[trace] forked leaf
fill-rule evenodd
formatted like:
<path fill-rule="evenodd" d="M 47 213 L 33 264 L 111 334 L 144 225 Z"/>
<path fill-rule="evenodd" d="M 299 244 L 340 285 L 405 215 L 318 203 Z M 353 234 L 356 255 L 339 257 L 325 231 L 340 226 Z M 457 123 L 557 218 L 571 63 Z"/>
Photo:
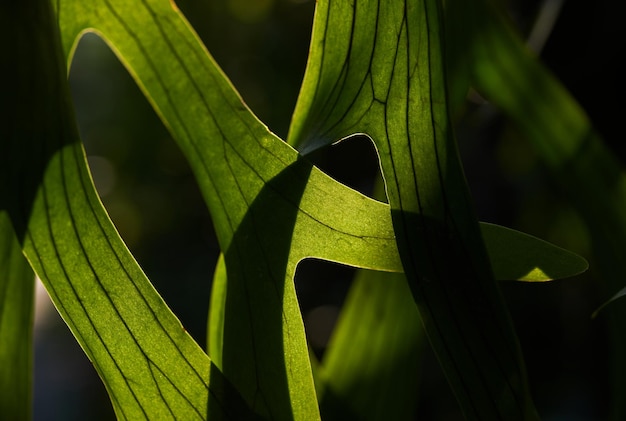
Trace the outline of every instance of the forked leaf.
<path fill-rule="evenodd" d="M 121 1 L 82 2 L 63 0 L 55 3 L 67 56 L 80 33 L 92 27 L 110 42 L 172 132 L 193 167 L 214 220 L 228 270 L 221 368 L 258 414 L 273 418 L 318 419 L 303 328 L 293 285 L 296 262 L 310 256 L 381 270 L 395 270 L 399 265 L 393 233 L 388 224 L 388 208 L 328 178 L 266 129 L 248 110 L 171 2 L 150 0 L 131 5 Z M 51 296 L 105 380 L 120 418 L 150 417 L 147 411 L 183 418 L 208 415 L 244 417 L 245 407 L 206 357 L 189 338 L 149 284 L 119 238 L 103 210 L 90 180 L 71 120 L 66 114 L 61 121 L 51 121 L 49 113 L 18 109 L 16 122 L 29 121 L 39 115 L 43 121 L 37 125 L 53 136 L 31 136 L 33 142 L 13 145 L 24 149 L 18 156 L 39 152 L 35 174 L 25 179 L 22 169 L 14 165 L 10 172 L 18 184 L 9 194 L 21 200 L 7 205 L 24 241 L 26 251 L 50 291 Z M 51 56 L 32 68 L 55 68 L 50 87 L 61 87 L 62 69 Z M 66 92 L 53 91 L 47 98 L 62 101 L 54 109 L 66 110 Z M 31 88 L 34 96 L 42 87 L 33 82 Z M 416 209 L 399 209 L 407 216 Z M 206 388 L 210 370 L 210 391 Z"/>
<path fill-rule="evenodd" d="M 32 344 L 34 297 L 34 275 L 23 254 L 6 210 L 7 192 L 12 181 L 9 177 L 8 162 L 13 159 L 7 130 L 12 118 L 10 111 L 14 106 L 12 93 L 3 89 L 0 98 L 0 414 L 9 419 L 30 419 L 32 414 L 32 370 L 33 348 Z M 4 43 L 13 42 L 15 35 L 12 31 L 10 8 L 3 5 L 0 9 L 0 44 L 4 52 L 0 58 L 0 68 L 9 69 L 13 64 L 14 57 L 9 53 L 13 50 Z"/>
<path fill-rule="evenodd" d="M 477 222 L 474 217 L 448 117 L 441 38 L 442 34 L 440 3 L 434 0 L 409 0 L 392 2 L 318 2 L 309 62 L 288 140 L 306 151 L 331 143 L 356 133 L 366 133 L 374 142 L 378 150 L 401 261 L 430 341 L 466 416 L 471 419 L 531 419 L 536 417 L 515 333 L 490 269 Z"/>
<path fill-rule="evenodd" d="M 315 383 L 322 414 L 325 419 L 344 419 L 356 416 L 360 419 L 380 419 L 383 409 L 392 419 L 411 419 L 415 408 L 414 395 L 418 378 L 414 370 L 408 369 L 417 363 L 424 336 L 415 303 L 409 296 L 406 281 L 401 274 L 367 271 L 362 271 L 357 275 L 342 309 L 340 317 L 322 362 L 318 364 Z M 587 263 L 582 257 L 533 236 L 493 224 L 479 223 L 496 279 L 535 282 L 541 282 L 573 276 L 586 269 Z M 223 255 L 218 262 L 214 274 L 207 334 L 209 355 L 216 366 L 221 367 L 227 277 Z"/>
<path fill-rule="evenodd" d="M 30 419 L 32 412 L 32 367 L 33 349 L 32 344 L 34 293 L 34 275 L 28 263 L 22 254 L 21 248 L 15 237 L 8 215 L 4 211 L 0 211 L 0 413 L 6 419 Z M 5 183 L 6 179 L 0 182 Z"/>
<path fill-rule="evenodd" d="M 0 128 L 3 154 L 3 180 L 2 205 L 8 212 L 25 254 L 46 287 L 55 305 L 103 379 L 119 419 L 226 419 L 253 419 L 251 413 L 242 400 L 184 329 L 156 292 L 126 248 L 105 212 L 91 180 L 72 115 L 56 19 L 47 0 L 3 4 L 2 16 L 9 16 L 12 37 L 2 39 L 5 54 L 12 59 L 8 76 L 16 83 L 6 89 L 2 99 L 4 109 L 11 110 L 7 122 Z"/>
<path fill-rule="evenodd" d="M 406 281 L 402 275 L 369 271 L 359 271 L 352 284 L 322 361 L 314 375 L 323 419 L 380 419 L 409 420 L 415 418 L 416 398 L 419 377 L 416 369 L 425 339 L 415 302 L 410 297 Z M 587 268 L 587 261 L 575 254 L 529 235 L 492 224 L 481 223 L 480 227 L 496 278 L 501 280 L 540 281 L 572 276 Z"/>
<path fill-rule="evenodd" d="M 348 188 L 326 176 L 270 132 L 251 113 L 210 57 L 187 23 L 169 1 L 144 1 L 130 6 L 127 2 L 103 1 L 89 3 L 67 0 L 60 2 L 57 10 L 64 33 L 64 50 L 69 53 L 77 35 L 88 28 L 95 28 L 113 47 L 138 82 L 190 161 L 210 210 L 228 270 L 221 369 L 260 415 L 274 418 L 317 419 L 318 412 L 303 326 L 293 283 L 296 262 L 309 256 L 382 270 L 399 268 L 393 231 L 381 216 L 389 214 L 387 207 Z"/>
<path fill-rule="evenodd" d="M 498 225 L 489 223 L 481 222 L 479 226 L 496 280 L 505 281 L 543 282 L 575 276 L 585 271 L 588 267 L 587 261 L 579 255 L 531 235 Z M 219 367 L 221 363 L 223 340 L 224 309 L 226 297 L 227 274 L 223 255 L 221 255 L 214 271 L 207 329 L 207 350 L 213 362 Z M 402 266 L 392 267 L 391 265 L 384 270 L 391 272 L 402 272 Z M 391 224 L 390 214 L 380 216 L 387 226 Z M 391 285 L 399 285 L 394 280 Z M 363 278 L 370 279 L 372 275 Z M 386 288 L 393 288 L 388 284 Z M 381 283 L 387 283 L 381 279 Z"/>
<path fill-rule="evenodd" d="M 409 298 L 406 280 L 399 274 L 365 271 L 359 271 L 342 308 L 341 314 L 323 358 L 314 374 L 322 415 L 327 420 L 352 418 L 376 420 L 387 417 L 396 420 L 415 419 L 417 385 L 419 377 L 415 368 L 420 358 L 420 354 L 425 338 L 414 301 Z M 574 275 L 587 267 L 586 261 L 573 253 L 526 234 L 488 223 L 481 223 L 480 227 L 496 278 L 501 280 L 542 281 Z"/>

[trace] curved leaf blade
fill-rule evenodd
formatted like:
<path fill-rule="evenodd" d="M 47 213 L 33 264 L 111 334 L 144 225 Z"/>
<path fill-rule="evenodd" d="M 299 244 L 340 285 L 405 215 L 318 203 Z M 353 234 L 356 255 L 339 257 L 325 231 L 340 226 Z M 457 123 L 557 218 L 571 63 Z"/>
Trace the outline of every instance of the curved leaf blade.
<path fill-rule="evenodd" d="M 392 229 L 377 216 L 387 213 L 387 208 L 333 181 L 313 167 L 269 132 L 247 109 L 178 12 L 167 2 L 143 1 L 132 9 L 122 2 L 103 1 L 89 8 L 77 2 L 60 2 L 57 12 L 64 29 L 64 46 L 68 55 L 78 33 L 93 27 L 108 40 L 127 66 L 174 135 L 191 162 L 214 219 L 229 271 L 224 318 L 231 321 L 224 329 L 224 355 L 229 360 L 221 367 L 251 405 L 261 414 L 275 416 L 315 417 L 315 402 L 310 379 L 310 371 L 303 331 L 292 282 L 295 266 L 301 258 L 313 256 L 359 266 L 390 270 L 399 266 Z M 293 401 L 301 404 L 297 409 L 291 406 Z M 274 376 L 277 372 L 286 374 L 284 378 Z M 314 231 L 317 241 L 309 241 Z"/>
<path fill-rule="evenodd" d="M 318 2 L 310 59 L 289 136 L 290 143 L 300 145 L 304 151 L 329 144 L 356 133 L 368 134 L 377 146 L 402 263 L 431 343 L 467 418 L 535 418 L 536 414 L 529 394 L 520 350 L 507 312 L 493 278 L 472 209 L 458 158 L 447 112 L 439 2 L 427 1 L 396 2 Z"/>
<path fill-rule="evenodd" d="M 207 325 L 207 351 L 214 364 L 219 368 L 222 366 L 223 356 L 222 357 L 224 338 L 225 310 L 227 286 L 227 279 L 226 266 L 223 254 L 222 253 L 218 259 L 214 272 L 209 309 L 209 313 Z"/>
<path fill-rule="evenodd" d="M 119 419 L 153 419 L 158 418 L 205 419 L 210 416 L 220 419 L 252 418 L 241 399 L 184 329 L 153 288 L 123 243 L 104 210 L 93 185 L 73 120 L 60 45 L 58 29 L 48 1 L 36 0 L 6 8 L 14 35 L 7 47 L 14 62 L 10 69 L 17 84 L 2 100 L 13 105 L 11 117 L 1 136 L 12 159 L 5 168 L 7 180 L 11 180 L 2 197 L 26 256 L 46 287 L 55 305 L 103 379 Z"/>
<path fill-rule="evenodd" d="M 411 295 L 405 278 L 402 274 L 367 271 L 359 271 L 350 290 L 338 321 L 319 368 L 315 383 L 319 383 L 321 412 L 325 419 L 334 420 L 346 419 L 375 420 L 385 419 L 404 420 L 415 419 L 417 390 L 419 381 L 419 369 L 423 347 L 426 341 L 417 309 Z"/>
<path fill-rule="evenodd" d="M 407 369 L 406 360 L 413 365 L 419 358 L 418 354 L 423 342 L 423 332 L 414 300 L 408 300 L 406 279 L 400 274 L 365 271 L 359 273 L 355 279 L 326 352 L 326 357 L 318 366 L 314 377 L 322 415 L 331 419 L 341 419 L 359 414 L 359 419 L 380 419 L 384 403 L 389 396 L 379 393 L 380 390 L 395 391 L 391 398 L 395 403 L 389 405 L 394 411 L 393 419 L 411 419 L 415 405 L 405 397 L 414 393 L 418 378 L 412 370 Z M 532 236 L 511 229 L 488 223 L 479 223 L 496 279 L 532 282 L 542 282 L 574 276 L 588 268 L 586 260 L 571 252 Z M 216 366 L 221 367 L 227 279 L 225 263 L 222 255 L 215 268 L 207 328 L 208 352 Z M 389 366 L 402 368 L 393 376 L 388 375 Z M 377 386 L 370 389 L 363 387 L 365 378 Z M 388 416 L 390 407 L 385 407 Z M 361 367 L 369 367 L 364 372 Z"/>
<path fill-rule="evenodd" d="M 110 43 L 134 76 L 188 158 L 212 215 L 228 271 L 222 369 L 255 410 L 266 417 L 317 419 L 317 408 L 304 331 L 293 284 L 293 275 L 298 261 L 310 256 L 389 271 L 398 266 L 393 230 L 379 216 L 387 213 L 384 206 L 334 181 L 299 156 L 297 152 L 269 132 L 246 107 L 180 14 L 166 1 L 143 1 L 131 7 L 125 2 L 103 1 L 88 6 L 70 0 L 61 3 L 57 11 L 63 28 L 65 52 L 70 54 L 75 36 L 92 27 Z"/>
<path fill-rule="evenodd" d="M 4 416 L 11 419 L 30 419 L 32 412 L 32 383 L 33 349 L 32 345 L 33 323 L 34 293 L 34 275 L 28 263 L 22 254 L 20 246 L 15 237 L 8 215 L 4 211 L 0 211 L 0 413 Z"/>
<path fill-rule="evenodd" d="M 315 376 L 321 411 L 325 419 L 380 419 L 385 417 L 398 420 L 415 418 L 417 388 L 419 376 L 417 368 L 425 339 L 418 312 L 404 278 L 401 274 L 359 271 L 353 283 L 330 341 Z M 588 264 L 582 257 L 529 235 L 492 224 L 481 223 L 480 228 L 496 279 L 538 282 L 572 276 L 587 269 Z"/>

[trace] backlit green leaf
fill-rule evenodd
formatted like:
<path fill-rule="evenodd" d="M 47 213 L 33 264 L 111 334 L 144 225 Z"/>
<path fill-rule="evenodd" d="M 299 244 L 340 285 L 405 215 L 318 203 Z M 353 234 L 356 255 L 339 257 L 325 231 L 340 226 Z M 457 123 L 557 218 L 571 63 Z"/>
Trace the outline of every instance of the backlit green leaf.
<path fill-rule="evenodd" d="M 219 258 L 214 272 L 209 310 L 209 314 L 207 326 L 207 350 L 209 355 L 213 362 L 218 368 L 222 366 L 223 357 L 222 354 L 224 341 L 223 336 L 224 334 L 226 294 L 227 290 L 227 277 L 226 268 L 223 253 Z"/>
<path fill-rule="evenodd" d="M 533 415 L 515 340 L 490 271 L 477 222 L 473 219 L 448 122 L 441 53 L 438 4 L 434 1 L 419 2 L 319 3 L 311 60 L 292 131 L 292 139 L 310 138 L 313 148 L 358 132 L 368 133 L 378 148 L 391 206 L 372 200 L 328 177 L 271 132 L 249 111 L 173 3 L 167 0 L 99 1 L 58 0 L 52 7 L 45 0 L 2 6 L 3 26 L 12 33 L 4 38 L 10 81 L 1 102 L 8 118 L 0 130 L 3 157 L 0 213 L 7 211 L 22 248 L 62 316 L 104 380 L 119 419 L 247 419 L 259 416 L 274 419 L 320 419 L 304 331 L 293 282 L 296 265 L 304 258 L 313 257 L 381 271 L 405 271 L 441 362 L 468 417 Z M 61 50 L 69 63 L 76 41 L 84 31 L 95 31 L 111 45 L 172 133 L 191 164 L 211 214 L 224 256 L 216 272 L 209 349 L 215 364 L 189 336 L 149 282 L 121 240 L 98 199 L 73 122 Z M 391 336 L 375 335 L 370 354 L 355 354 L 355 360 L 378 362 L 385 356 L 384 341 L 398 341 L 398 349 L 412 349 L 418 339 L 397 332 Z M 329 370 L 340 373 L 328 389 L 344 393 L 360 373 L 329 354 Z M 14 257 L 13 232 L 0 226 L 3 245 Z M 369 400 L 367 393 L 347 393 L 356 400 L 359 412 Z M 398 288 L 384 290 L 396 302 Z M 347 312 L 348 326 L 361 316 Z M 416 314 L 404 328 L 415 331 Z M 32 295 L 26 287 L 17 289 L 23 298 Z M 345 336 L 339 337 L 337 349 L 345 348 Z M 377 275 L 376 290 L 387 286 Z"/>
<path fill-rule="evenodd" d="M 374 420 L 388 417 L 395 420 L 414 419 L 419 376 L 417 368 L 425 338 L 415 303 L 410 297 L 406 281 L 402 275 L 368 271 L 360 271 L 354 281 L 323 359 L 317 370 L 315 378 L 322 414 L 325 419 L 344 419 L 353 418 Z M 492 224 L 481 223 L 480 228 L 496 279 L 528 281 L 534 282 L 572 276 L 587 268 L 587 261 L 573 253 L 526 234 Z"/>
<path fill-rule="evenodd" d="M 403 275 L 383 272 L 363 271 L 355 278 L 323 361 L 317 365 L 315 381 L 322 414 L 325 419 L 344 419 L 357 416 L 361 419 L 380 419 L 383 413 L 395 419 L 412 419 L 415 408 L 415 391 L 419 377 L 411 368 L 419 363 L 419 354 L 424 338 L 418 313 Z M 587 262 L 577 255 L 532 236 L 494 224 L 481 223 L 480 226 L 496 279 L 538 282 L 573 276 L 586 269 Z M 209 355 L 217 366 L 221 366 L 223 340 L 224 310 L 227 278 L 223 256 L 217 264 L 214 275 L 207 335 Z"/>
<path fill-rule="evenodd" d="M 32 411 L 32 360 L 33 356 L 32 343 L 34 291 L 34 275 L 23 255 L 20 246 L 15 237 L 8 215 L 4 211 L 0 211 L 0 414 L 9 419 L 30 419 Z"/>
<path fill-rule="evenodd" d="M 7 209 L 19 240 L 28 259 L 46 287 L 55 305 L 104 380 L 119 419 L 205 419 L 210 416 L 219 419 L 247 419 L 251 417 L 241 399 L 188 334 L 158 295 L 124 245 L 101 205 L 88 171 L 84 154 L 78 138 L 71 110 L 56 20 L 46 0 L 35 0 L 3 7 L 3 15 L 11 16 L 12 38 L 3 38 L 5 52 L 12 60 L 9 77 L 16 82 L 1 99 L 12 106 L 10 116 L 0 135 L 4 150 L 9 151 L 11 159 L 3 169 L 9 183 L 3 183 L 2 205 Z"/>
<path fill-rule="evenodd" d="M 414 1 L 401 2 L 318 2 L 310 57 L 289 137 L 290 143 L 297 144 L 305 152 L 340 140 L 356 133 L 366 133 L 377 146 L 401 260 L 430 341 L 466 416 L 472 419 L 530 419 L 536 416 L 527 388 L 526 378 L 516 337 L 492 274 L 469 199 L 448 116 L 441 38 L 441 17 L 439 1 Z"/>
<path fill-rule="evenodd" d="M 410 420 L 415 418 L 420 363 L 425 339 L 418 312 L 403 274 L 360 271 L 354 281 L 318 371 L 316 382 L 320 383 L 320 407 L 324 419 L 333 420 L 353 419 L 366 420 L 392 419 L 397 420 Z"/>
<path fill-rule="evenodd" d="M 123 2 L 101 2 L 87 6 L 77 2 L 60 2 L 58 11 L 62 27 L 66 28 L 64 39 L 66 52 L 71 51 L 75 36 L 87 28 L 95 28 L 113 47 L 138 82 L 188 158 L 211 212 L 228 271 L 221 369 L 258 413 L 269 417 L 303 419 L 317 418 L 317 406 L 302 322 L 293 284 L 293 275 L 298 261 L 310 256 L 357 266 L 388 270 L 399 268 L 393 231 L 388 223 L 388 208 L 338 183 L 318 170 L 270 132 L 249 111 L 181 16 L 168 1 L 146 1 L 131 6 Z"/>

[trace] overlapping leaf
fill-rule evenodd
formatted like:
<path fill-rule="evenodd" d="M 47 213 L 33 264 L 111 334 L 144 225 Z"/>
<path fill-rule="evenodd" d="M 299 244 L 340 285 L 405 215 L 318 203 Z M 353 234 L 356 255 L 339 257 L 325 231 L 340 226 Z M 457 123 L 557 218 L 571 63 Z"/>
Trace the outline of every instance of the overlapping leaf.
<path fill-rule="evenodd" d="M 355 278 L 324 360 L 318 364 L 315 380 L 323 416 L 329 419 L 341 419 L 358 414 L 360 419 L 379 419 L 383 409 L 388 412 L 393 408 L 394 419 L 411 419 L 415 409 L 414 395 L 418 377 L 415 370 L 406 368 L 415 366 L 420 359 L 419 352 L 423 343 L 423 333 L 414 301 L 408 298 L 406 281 L 402 274 L 368 271 L 363 271 Z M 580 256 L 526 234 L 492 224 L 480 223 L 481 230 L 496 279 L 532 282 L 542 282 L 575 275 L 587 269 L 587 262 Z M 220 368 L 222 359 L 227 277 L 225 264 L 222 256 L 215 269 L 207 334 L 209 354 L 216 365 Z M 380 390 L 395 391 L 392 395 L 381 394 Z"/>
<path fill-rule="evenodd" d="M 304 257 L 313 256 L 353 265 L 392 270 L 399 268 L 393 232 L 389 227 L 387 206 L 367 198 L 327 177 L 272 134 L 253 116 L 215 65 L 185 21 L 168 2 L 147 1 L 131 6 L 124 2 L 98 2 L 97 6 L 68 1 L 61 3 L 57 11 L 65 34 L 65 50 L 70 52 L 75 36 L 86 28 L 94 28 L 110 42 L 143 88 L 153 105 L 173 134 L 192 165 L 212 215 L 228 271 L 221 369 L 258 413 L 273 418 L 317 418 L 317 408 L 303 327 L 292 281 L 296 263 Z"/>
<path fill-rule="evenodd" d="M 192 340 L 149 283 L 115 231 L 95 193 L 71 116 L 53 17 L 46 1 L 34 0 L 29 4 L 5 6 L 15 38 L 7 37 L 14 79 L 21 82 L 8 89 L 2 104 L 15 104 L 2 134 L 3 155 L 12 157 L 11 165 L 3 166 L 2 209 L 7 209 L 25 252 L 64 318 L 102 376 L 119 417 L 133 419 L 163 417 L 186 419 L 211 417 L 241 419 L 253 417 L 239 395 L 261 416 L 279 419 L 317 419 L 318 414 L 303 328 L 293 285 L 294 268 L 302 258 L 314 257 L 391 272 L 401 270 L 395 238 L 399 234 L 404 266 L 416 260 L 440 269 L 441 257 L 407 252 L 409 244 L 445 253 L 460 245 L 461 256 L 472 238 L 481 249 L 478 231 L 464 220 L 467 208 L 442 203 L 433 187 L 421 190 L 423 203 L 415 203 L 416 186 L 406 181 L 416 175 L 436 186 L 443 181 L 443 155 L 450 153 L 444 195 L 465 200 L 463 183 L 453 152 L 445 152 L 450 139 L 439 132 L 433 144 L 407 146 L 424 148 L 426 166 L 389 166 L 400 146 L 395 136 L 433 135 L 421 116 L 407 126 L 394 123 L 407 112 L 406 93 L 429 102 L 432 129 L 446 128 L 445 97 L 432 97 L 430 89 L 443 82 L 429 75 L 437 73 L 435 54 L 415 55 L 406 42 L 427 23 L 434 26 L 424 34 L 425 46 L 437 51 L 437 13 L 422 14 L 417 3 L 402 9 L 381 5 L 355 20 L 331 12 L 339 24 L 334 35 L 339 54 L 346 45 L 367 49 L 380 42 L 370 55 L 354 50 L 355 67 L 342 76 L 340 85 L 326 86 L 331 95 L 322 117 L 314 113 L 308 119 L 330 127 L 330 133 L 359 126 L 353 116 L 367 115 L 363 129 L 375 139 L 389 139 L 387 146 L 377 143 L 386 175 L 396 183 L 390 194 L 395 227 L 392 231 L 388 206 L 365 197 L 327 177 L 271 133 L 248 110 L 171 2 L 154 0 L 84 2 L 61 0 L 55 3 L 57 20 L 62 29 L 62 44 L 68 58 L 81 31 L 94 30 L 104 36 L 125 63 L 175 137 L 193 167 L 215 223 L 228 274 L 218 318 L 216 359 L 226 378 Z M 466 403 L 489 397 L 502 379 L 490 378 L 482 384 L 489 390 L 459 398 Z M 365 71 L 373 94 L 369 101 L 353 100 L 368 91 L 352 71 Z M 435 230 L 462 227 L 468 238 L 446 240 Z M 505 349 L 503 360 L 496 358 L 506 375 L 520 376 Z M 476 409 L 509 411 L 507 397 L 495 403 L 481 402 Z M 424 64 L 428 87 L 415 85 L 413 71 Z M 427 243 L 413 239 L 417 225 L 425 229 Z M 336 82 L 332 73 L 315 75 L 320 84 Z M 448 291 L 435 288 L 435 307 Z M 513 384 L 505 393 L 525 399 Z M 470 345 L 482 361 L 482 343 Z M 461 334 L 450 343 L 462 343 L 467 339 Z M 456 364 L 457 351 L 445 363 Z M 349 31 L 359 41 L 350 45 Z M 331 69 L 341 61 L 326 60 Z M 494 293 L 488 282 L 478 284 Z M 371 69 L 376 69 L 376 77 L 368 79 Z M 425 214 L 434 221 L 423 225 Z M 406 220 L 422 217 L 422 224 Z M 321 14 L 329 4 L 320 2 Z M 445 299 L 458 299 L 455 291 Z M 469 378 L 484 380 L 475 372 Z M 464 368 L 476 369 L 475 361 Z M 409 154 L 417 162 L 423 157 Z"/>
<path fill-rule="evenodd" d="M 158 418 L 203 419 L 210 415 L 218 419 L 251 418 L 241 399 L 183 328 L 150 284 L 122 242 L 102 207 L 90 178 L 71 112 L 59 36 L 53 13 L 47 0 L 37 0 L 3 7 L 3 16 L 10 16 L 12 37 L 3 38 L 5 54 L 13 60 L 8 70 L 15 85 L 5 90 L 2 104 L 11 104 L 9 118 L 1 133 L 2 149 L 12 160 L 4 160 L 2 206 L 7 210 L 26 256 L 46 287 L 57 308 L 104 380 L 118 417 L 122 419 L 154 419 Z"/>
<path fill-rule="evenodd" d="M 527 389 L 524 370 L 514 332 L 492 276 L 480 235 L 469 201 L 448 118 L 441 40 L 440 11 L 437 1 L 382 2 L 318 2 L 310 59 L 290 135 L 290 142 L 302 145 L 304 151 L 331 143 L 356 133 L 367 133 L 377 146 L 402 263 L 429 338 L 466 415 L 470 418 L 533 418 L 535 413 Z"/>
<path fill-rule="evenodd" d="M 317 364 L 314 373 L 322 415 L 327 420 L 352 418 L 377 420 L 388 416 L 396 420 L 415 419 L 416 397 L 420 378 L 417 367 L 421 360 L 425 337 L 414 301 L 410 299 L 406 280 L 401 274 L 367 271 L 359 271 L 354 280 L 329 344 L 322 361 Z M 491 224 L 480 223 L 481 230 L 496 279 L 536 282 L 574 275 L 587 269 L 587 262 L 579 256 L 526 234 Z M 221 308 L 219 301 L 220 281 L 216 275 L 215 292 L 211 305 L 217 309 Z M 219 310 L 216 315 L 215 319 L 219 319 Z"/>

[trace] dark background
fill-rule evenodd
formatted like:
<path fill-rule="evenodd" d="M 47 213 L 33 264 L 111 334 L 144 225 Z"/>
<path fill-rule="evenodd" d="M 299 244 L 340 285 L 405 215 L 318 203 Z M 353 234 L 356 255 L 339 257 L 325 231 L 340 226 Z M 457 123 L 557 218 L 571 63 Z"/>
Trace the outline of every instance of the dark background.
<path fill-rule="evenodd" d="M 608 354 L 603 319 L 591 320 L 590 315 L 605 299 L 598 291 L 586 230 L 581 220 L 561 196 L 525 139 L 489 104 L 469 103 L 457 120 L 457 135 L 468 179 L 480 219 L 526 231 L 586 256 L 593 267 L 585 276 L 543 284 L 504 283 L 503 289 L 519 334 L 537 407 L 545 420 L 605 420 L 608 409 Z M 100 194 L 123 238 L 154 284 L 194 338 L 204 347 L 211 275 L 219 252 L 209 215 L 185 159 L 140 92 L 106 45 L 93 34 L 82 39 L 69 75 L 81 133 Z M 285 138 L 306 62 L 314 5 L 313 0 L 189 0 L 177 2 L 252 110 L 278 135 Z M 626 158 L 623 136 L 624 100 L 624 53 L 626 5 L 625 1 L 565 1 L 540 56 L 586 110 L 609 145 L 622 160 Z M 36 329 L 35 394 L 35 420 L 115 419 L 106 393 L 92 367 L 54 310 L 40 313 Z M 318 352 L 322 352 L 330 327 L 349 286 L 353 270 L 328 263 L 303 262 L 296 280 L 307 329 L 314 334 Z M 319 166 L 343 182 L 368 193 L 378 170 L 375 153 L 369 142 L 355 140 L 314 158 Z M 416 396 L 422 419 L 460 419 L 460 414 L 433 356 L 428 354 L 424 371 L 424 385 Z M 509 1 L 511 15 L 525 37 L 529 33 L 542 5 L 549 1 Z"/>

